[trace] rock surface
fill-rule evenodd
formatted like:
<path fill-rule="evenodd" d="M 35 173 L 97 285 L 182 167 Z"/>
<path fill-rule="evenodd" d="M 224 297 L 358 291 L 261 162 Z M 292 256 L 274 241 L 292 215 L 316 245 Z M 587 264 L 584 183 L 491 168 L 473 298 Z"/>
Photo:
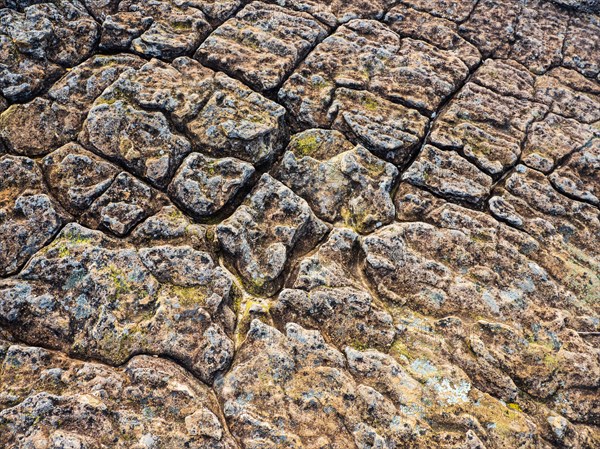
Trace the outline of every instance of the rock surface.
<path fill-rule="evenodd" d="M 600 445 L 600 4 L 595 0 L 0 0 L 0 447 L 8 449 L 430 449 L 597 449 Z"/>

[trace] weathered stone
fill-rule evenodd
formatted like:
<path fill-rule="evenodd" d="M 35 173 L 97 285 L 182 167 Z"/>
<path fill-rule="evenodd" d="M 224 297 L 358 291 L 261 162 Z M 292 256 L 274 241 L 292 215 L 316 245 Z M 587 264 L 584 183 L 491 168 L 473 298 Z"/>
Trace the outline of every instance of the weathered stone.
<path fill-rule="evenodd" d="M 34 447 L 93 448 L 108 446 L 121 449 L 126 447 L 147 448 L 162 444 L 175 447 L 232 449 L 238 447 L 228 431 L 219 407 L 218 400 L 210 389 L 192 377 L 173 362 L 144 355 L 135 356 L 122 367 L 112 368 L 98 363 L 77 361 L 42 348 L 10 345 L 2 357 L 1 381 L 5 387 L 3 399 L 0 403 L 0 443 L 3 447 L 12 448 L 24 445 Z"/>
<path fill-rule="evenodd" d="M 128 234 L 136 225 L 159 209 L 166 201 L 164 196 L 126 172 L 121 172 L 110 185 L 89 207 L 87 211 L 82 217 L 83 222 L 95 229 L 102 228 L 120 236 Z"/>
<path fill-rule="evenodd" d="M 261 91 L 271 90 L 279 86 L 284 79 L 316 44 L 326 36 L 328 30 L 308 14 L 291 11 L 278 6 L 257 2 L 252 2 L 213 32 L 202 44 L 196 53 L 196 57 L 205 64 L 214 67 L 242 80 L 249 85 Z"/>
<path fill-rule="evenodd" d="M 561 64 L 563 57 L 563 48 L 570 16 L 566 11 L 550 3 L 534 1 L 529 4 L 525 4 L 520 12 L 512 46 L 510 53 L 510 57 L 524 65 L 534 72 L 540 74 L 544 73 L 550 68 Z"/>
<path fill-rule="evenodd" d="M 394 340 L 395 332 L 391 316 L 375 302 L 372 296 L 360 283 L 351 261 L 358 256 L 358 235 L 349 229 L 334 229 L 325 243 L 318 249 L 317 253 L 300 261 L 297 275 L 290 289 L 285 289 L 279 294 L 278 299 L 273 308 L 277 318 L 281 317 L 287 322 L 294 322 L 306 326 L 319 328 L 322 334 L 328 337 L 339 347 L 347 345 L 362 347 L 373 347 L 388 348 Z"/>
<path fill-rule="evenodd" d="M 328 446 L 333 448 L 352 447 L 369 448 L 368 441 L 376 441 L 382 448 L 386 437 L 393 441 L 415 438 L 419 427 L 416 419 L 397 410 L 389 400 L 373 389 L 356 383 L 345 369 L 345 359 L 343 354 L 327 344 L 318 332 L 306 330 L 293 323 L 286 324 L 286 335 L 254 319 L 232 368 L 217 386 L 218 390 L 224 401 L 224 414 L 231 424 L 232 433 L 247 447 L 276 447 L 279 440 L 287 447 L 307 447 L 314 448 Z"/>
<path fill-rule="evenodd" d="M 68 225 L 51 245 L 35 256 L 17 279 L 2 282 L 1 291 L 0 322 L 12 329 L 19 327 L 22 339 L 30 344 L 56 348 L 71 354 L 99 359 L 113 365 L 120 365 L 137 353 L 157 354 L 174 358 L 206 382 L 211 382 L 215 374 L 228 366 L 232 356 L 233 345 L 229 337 L 233 324 L 229 306 L 232 294 L 232 282 L 223 270 L 215 266 L 209 255 L 186 247 L 159 246 L 139 250 L 106 237 L 101 232 L 88 230 L 77 225 Z"/>
<path fill-rule="evenodd" d="M 541 173 L 519 164 L 495 193 L 502 198 L 502 202 L 510 206 L 513 219 L 523 224 L 518 227 L 541 240 L 565 246 L 578 254 L 573 263 L 585 263 L 587 259 L 596 257 L 600 250 L 595 243 L 600 234 L 600 219 L 597 208 L 589 204 L 574 200 L 560 194 L 552 185 L 549 179 Z M 491 208 L 492 214 L 497 214 L 495 208 Z M 591 288 L 595 283 L 591 283 L 587 288 Z M 591 290 L 592 296 L 597 295 Z"/>
<path fill-rule="evenodd" d="M 575 120 L 550 113 L 541 121 L 533 123 L 529 130 L 523 147 L 522 160 L 524 164 L 541 172 L 548 173 L 553 170 L 556 165 L 567 156 L 582 147 L 590 141 L 594 135 L 594 130 L 590 125 L 582 124 Z"/>
<path fill-rule="evenodd" d="M 401 2 L 421 11 L 426 11 L 432 15 L 458 22 L 462 22 L 469 17 L 478 1 L 476 0 L 457 1 L 455 0 L 407 0 Z"/>
<path fill-rule="evenodd" d="M 563 64 L 578 71 L 584 75 L 593 77 L 600 75 L 600 18 L 597 14 L 573 15 L 570 22 L 565 41 L 563 52 Z M 596 1 L 595 8 L 600 12 L 600 3 Z"/>
<path fill-rule="evenodd" d="M 26 261 L 57 234 L 66 217 L 57 209 L 44 188 L 42 176 L 34 161 L 28 158 L 5 155 L 0 157 L 0 215 L 0 277 L 17 272 Z"/>
<path fill-rule="evenodd" d="M 7 98 L 15 100 L 29 99 L 48 83 L 54 81 L 61 73 L 61 67 L 69 67 L 78 64 L 90 55 L 98 35 L 98 25 L 88 13 L 83 5 L 76 0 L 55 0 L 51 2 L 27 1 L 10 1 L 5 4 L 0 4 L 0 74 L 0 89 Z"/>
<path fill-rule="evenodd" d="M 13 105 L 10 109 L 0 116 L 0 134 L 11 151 L 20 154 L 31 156 L 45 155 L 77 137 L 87 113 L 93 102 L 124 70 L 141 66 L 143 62 L 140 58 L 129 55 L 116 56 L 94 56 L 70 71 L 51 87 L 46 98 L 36 98 L 31 103 Z M 22 133 L 25 126 L 29 129 L 29 133 Z"/>
<path fill-rule="evenodd" d="M 359 90 L 368 90 L 391 100 L 431 113 L 450 95 L 455 91 L 468 74 L 468 67 L 450 51 L 442 50 L 427 43 L 409 38 L 402 39 L 383 24 L 367 20 L 352 20 L 318 45 L 285 83 L 279 93 L 279 98 L 288 107 L 299 127 L 326 127 L 331 119 L 327 113 L 337 87 L 344 87 Z"/>
<path fill-rule="evenodd" d="M 458 26 L 450 20 L 437 17 L 421 10 L 415 9 L 402 5 L 398 5 L 390 10 L 384 19 L 391 29 L 403 37 L 408 37 L 425 41 L 441 49 L 451 51 L 470 68 L 474 68 L 482 59 L 478 49 L 458 34 Z M 410 2 L 419 8 L 431 7 L 433 2 L 421 5 L 420 2 Z M 466 5 L 470 2 L 452 2 L 456 7 Z"/>
<path fill-rule="evenodd" d="M 569 160 L 560 168 L 550 175 L 549 179 L 558 190 L 571 197 L 600 206 L 600 139 L 593 139 L 591 143 L 570 156 Z"/>
<path fill-rule="evenodd" d="M 522 3 L 518 0 L 482 0 L 478 1 L 468 19 L 459 26 L 459 30 L 460 34 L 477 47 L 484 57 L 492 57 L 501 58 L 506 57 L 510 54 L 511 43 L 514 39 L 518 19 L 522 9 Z"/>
<path fill-rule="evenodd" d="M 41 165 L 47 185 L 63 207 L 71 213 L 77 215 L 86 210 L 96 198 L 109 188 L 119 171 L 115 166 L 86 150 L 76 143 L 69 143 L 48 155 L 43 159 Z"/>
<path fill-rule="evenodd" d="M 170 0 L 158 0 L 142 3 L 132 0 L 123 0 L 119 3 L 118 10 L 114 14 L 106 17 L 102 31 L 102 45 L 104 49 L 117 50 L 130 49 L 138 54 L 166 59 L 172 59 L 178 56 L 191 54 L 212 29 L 203 13 L 194 2 L 182 2 Z"/>
<path fill-rule="evenodd" d="M 347 22 L 353 19 L 364 18 L 371 18 L 378 19 L 382 18 L 385 13 L 395 2 L 394 0 L 357 0 L 353 1 L 341 0 L 333 0 L 325 2 L 321 0 L 268 0 L 272 3 L 276 3 L 282 6 L 299 11 L 304 11 L 310 14 L 322 22 L 332 27 L 338 24 Z"/>
<path fill-rule="evenodd" d="M 159 245 L 192 246 L 195 249 L 209 253 L 211 256 L 216 257 L 216 249 L 213 241 L 214 233 L 214 227 L 195 224 L 173 205 L 164 207 L 141 223 L 139 224 L 131 234 L 131 239 L 136 246 L 143 246 L 148 247 Z"/>
<path fill-rule="evenodd" d="M 191 149 L 190 143 L 187 139 L 175 132 L 163 114 L 157 111 L 148 112 L 139 108 L 123 99 L 106 100 L 103 96 L 98 99 L 88 114 L 80 140 L 87 146 L 103 156 L 125 166 L 135 174 L 144 178 L 156 186 L 163 187 L 168 183 L 174 173 L 176 168 Z"/>
<path fill-rule="evenodd" d="M 575 71 L 562 68 L 552 69 L 547 75 L 537 78 L 535 86 L 536 88 L 536 98 L 540 101 L 549 105 L 552 112 L 565 117 L 575 119 L 580 122 L 585 123 L 593 123 L 600 120 L 600 84 L 587 79 Z"/>
<path fill-rule="evenodd" d="M 458 150 L 476 165 L 490 175 L 498 175 L 516 163 L 521 153 L 521 145 L 528 127 L 534 120 L 542 118 L 547 108 L 543 104 L 496 93 L 473 82 L 467 84 L 451 101 L 448 106 L 438 118 L 433 126 L 430 137 L 431 143 L 439 147 Z"/>
<path fill-rule="evenodd" d="M 490 193 L 492 185 L 492 178 L 478 169 L 454 151 L 442 151 L 430 145 L 426 145 L 418 157 L 402 176 L 402 180 L 431 191 L 450 200 L 464 201 L 476 204 L 481 203 Z"/>
<path fill-rule="evenodd" d="M 366 91 L 359 91 L 343 88 L 336 90 L 333 102 L 329 111 L 330 116 L 335 117 L 331 126 L 342 132 L 355 143 L 359 143 L 381 158 L 400 166 L 404 165 L 411 157 L 414 151 L 424 137 L 428 120 L 415 110 L 391 102 Z"/>
<path fill-rule="evenodd" d="M 313 213 L 306 202 L 278 181 L 265 173 L 241 206 L 227 219 L 217 226 L 217 237 L 228 261 L 242 277 L 245 285 L 250 291 L 272 296 L 281 286 L 285 269 L 294 255 L 312 249 L 328 229 Z"/>
<path fill-rule="evenodd" d="M 286 131 L 284 119 L 285 109 L 276 103 L 252 91 L 241 83 L 222 74 L 216 74 L 214 90 L 211 96 L 197 116 L 186 125 L 187 131 L 194 142 L 213 156 L 218 158 L 226 156 L 233 157 L 255 164 L 261 164 L 273 159 L 276 153 L 282 149 Z"/>
<path fill-rule="evenodd" d="M 194 152 L 183 163 L 169 186 L 169 193 L 172 199 L 184 209 L 199 219 L 208 218 L 218 213 L 231 202 L 236 195 L 248 185 L 255 171 L 252 165 L 234 158 L 213 159 Z"/>
<path fill-rule="evenodd" d="M 399 171 L 392 165 L 380 160 L 359 145 L 355 148 L 336 131 L 309 130 L 293 137 L 274 175 L 296 193 L 307 201 L 318 217 L 330 222 L 342 221 L 362 232 L 367 232 L 390 222 L 395 214 L 390 194 Z"/>

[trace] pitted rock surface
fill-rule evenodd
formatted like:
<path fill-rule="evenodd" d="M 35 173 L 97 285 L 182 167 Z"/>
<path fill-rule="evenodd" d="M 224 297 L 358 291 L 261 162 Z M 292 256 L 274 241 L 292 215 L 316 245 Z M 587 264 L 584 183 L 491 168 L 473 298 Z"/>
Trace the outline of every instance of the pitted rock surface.
<path fill-rule="evenodd" d="M 596 0 L 0 0 L 0 447 L 8 449 L 508 449 L 597 449 L 600 445 L 600 5 Z"/>

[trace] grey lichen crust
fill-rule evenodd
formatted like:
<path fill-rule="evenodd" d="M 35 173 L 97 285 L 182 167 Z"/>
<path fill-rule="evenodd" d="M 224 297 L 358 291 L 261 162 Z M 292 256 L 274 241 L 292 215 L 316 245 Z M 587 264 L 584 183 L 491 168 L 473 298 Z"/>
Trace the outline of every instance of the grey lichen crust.
<path fill-rule="evenodd" d="M 600 445 L 600 5 L 598 1 L 492 0 L 0 0 L 0 449 L 266 449 L 597 449 Z"/>

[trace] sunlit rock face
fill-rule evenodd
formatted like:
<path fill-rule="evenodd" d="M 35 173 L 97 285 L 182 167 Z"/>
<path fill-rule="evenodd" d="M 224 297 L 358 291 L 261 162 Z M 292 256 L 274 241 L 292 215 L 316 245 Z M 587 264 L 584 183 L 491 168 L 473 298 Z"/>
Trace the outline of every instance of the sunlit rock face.
<path fill-rule="evenodd" d="M 0 0 L 0 448 L 5 449 L 563 449 L 597 449 L 600 445 L 600 3 L 596 0 L 332 0 Z"/>

